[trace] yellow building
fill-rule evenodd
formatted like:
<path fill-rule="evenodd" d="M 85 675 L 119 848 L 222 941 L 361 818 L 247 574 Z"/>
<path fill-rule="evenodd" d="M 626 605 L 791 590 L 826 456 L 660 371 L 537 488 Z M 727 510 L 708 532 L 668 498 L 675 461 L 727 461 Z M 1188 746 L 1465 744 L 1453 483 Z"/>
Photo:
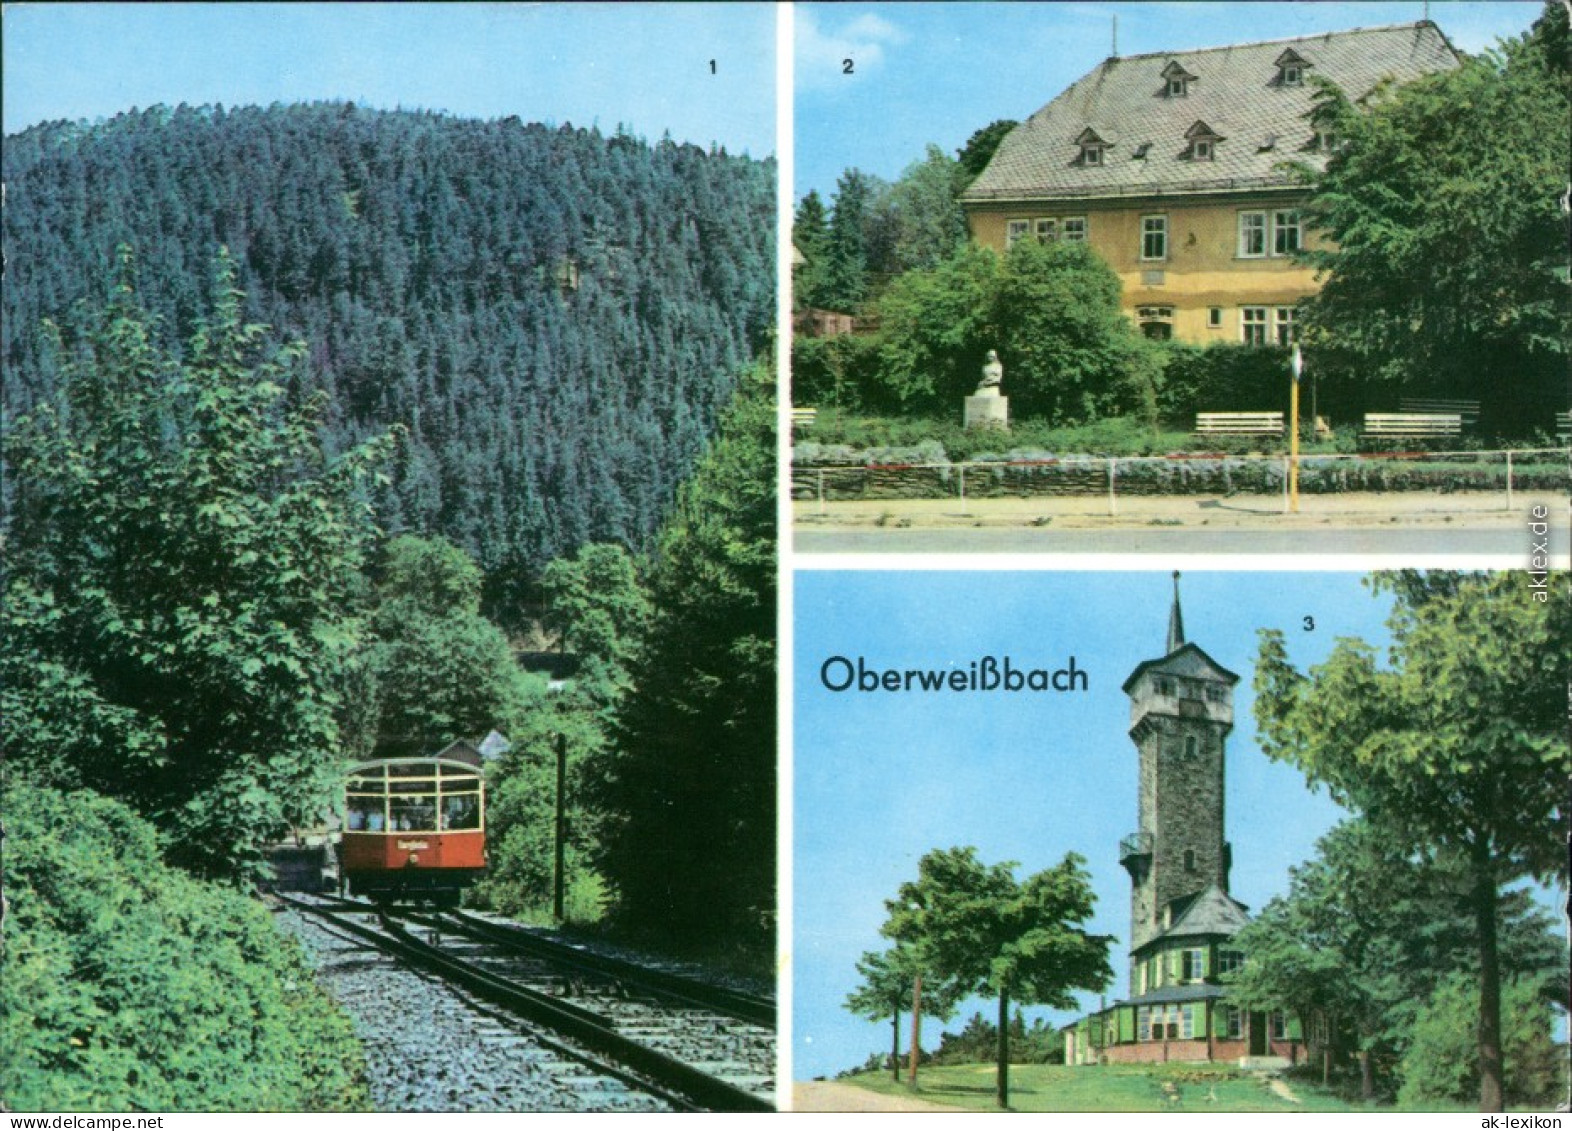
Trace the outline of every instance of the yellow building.
<path fill-rule="evenodd" d="M 1001 251 L 1023 238 L 1087 240 L 1119 275 L 1128 314 L 1152 337 L 1198 341 L 1289 342 L 1294 336 L 1294 304 L 1317 289 L 1314 273 L 1292 259 L 1307 237 L 1296 210 L 1304 196 L 1287 167 L 1291 162 L 1320 167 L 1336 139 L 1319 135 L 1311 124 L 1317 76 L 1334 82 L 1352 101 L 1362 99 L 1383 82 L 1402 82 L 1459 65 L 1459 56 L 1433 22 L 1409 24 L 1178 53 L 1109 58 L 1008 134 L 985 170 L 961 197 L 973 240 Z"/>

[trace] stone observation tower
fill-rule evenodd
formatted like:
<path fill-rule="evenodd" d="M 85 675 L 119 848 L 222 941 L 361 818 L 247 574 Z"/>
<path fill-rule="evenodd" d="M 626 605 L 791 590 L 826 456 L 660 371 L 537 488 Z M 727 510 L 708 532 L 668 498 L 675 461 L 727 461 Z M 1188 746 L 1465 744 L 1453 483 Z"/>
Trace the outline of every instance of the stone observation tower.
<path fill-rule="evenodd" d="M 1120 842 L 1120 859 L 1132 879 L 1130 949 L 1139 952 L 1174 925 L 1175 905 L 1214 886 L 1227 897 L 1232 853 L 1224 835 L 1224 742 L 1233 725 L 1232 695 L 1239 677 L 1218 664 L 1197 645 L 1186 642 L 1178 589 L 1179 575 L 1176 571 L 1165 656 L 1139 664 L 1122 686 L 1131 701 L 1130 736 L 1139 751 L 1138 830 Z"/>

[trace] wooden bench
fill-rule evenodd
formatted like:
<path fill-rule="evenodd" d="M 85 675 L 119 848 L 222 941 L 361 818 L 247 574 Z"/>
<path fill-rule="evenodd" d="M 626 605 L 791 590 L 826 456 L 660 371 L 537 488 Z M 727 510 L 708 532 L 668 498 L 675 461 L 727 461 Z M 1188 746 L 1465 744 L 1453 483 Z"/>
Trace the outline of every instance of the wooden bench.
<path fill-rule="evenodd" d="M 1435 437 L 1460 435 L 1462 428 L 1462 416 L 1457 413 L 1367 413 L 1364 418 L 1364 435 L 1380 437 Z"/>
<path fill-rule="evenodd" d="M 1463 426 L 1472 427 L 1478 424 L 1480 412 L 1480 402 L 1476 400 L 1458 400 L 1436 399 L 1402 398 L 1399 405 L 1400 412 L 1405 414 L 1440 415 L 1459 415 Z"/>
<path fill-rule="evenodd" d="M 1195 433 L 1201 435 L 1282 435 L 1284 430 L 1284 415 L 1281 411 L 1271 412 L 1215 412 L 1197 413 Z"/>
<path fill-rule="evenodd" d="M 794 432 L 807 430 L 812 428 L 816 422 L 817 412 L 816 408 L 798 408 L 794 407 L 791 411 L 791 426 Z"/>

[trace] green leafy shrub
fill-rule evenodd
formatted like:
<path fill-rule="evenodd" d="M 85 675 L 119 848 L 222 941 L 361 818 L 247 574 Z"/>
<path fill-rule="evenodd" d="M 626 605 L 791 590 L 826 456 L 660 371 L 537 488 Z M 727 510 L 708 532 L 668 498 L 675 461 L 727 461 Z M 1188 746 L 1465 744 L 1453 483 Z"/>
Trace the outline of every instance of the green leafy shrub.
<path fill-rule="evenodd" d="M 1441 982 L 1414 1022 L 1412 1042 L 1397 1071 L 1402 1081 L 1398 1096 L 1399 1105 L 1410 1109 L 1474 1101 L 1479 1095 L 1479 1051 L 1476 1031 L 1479 1006 L 1477 977 L 1454 973 Z M 1565 1096 L 1568 1081 L 1566 1048 L 1557 1048 L 1551 1036 L 1552 1014 L 1542 985 L 1533 978 L 1503 983 L 1501 1016 L 1505 1098 L 1510 1105 L 1537 1106 Z"/>
<path fill-rule="evenodd" d="M 6 817 L 4 975 L 0 982 L 0 1094 L 10 1109 L 29 1111 L 193 1111 L 356 1110 L 366 1108 L 360 1053 L 348 1022 L 317 987 L 296 946 L 278 933 L 261 907 L 236 891 L 200 881 L 162 863 L 153 827 L 119 803 L 84 791 L 71 794 L 14 783 L 1 794 Z"/>

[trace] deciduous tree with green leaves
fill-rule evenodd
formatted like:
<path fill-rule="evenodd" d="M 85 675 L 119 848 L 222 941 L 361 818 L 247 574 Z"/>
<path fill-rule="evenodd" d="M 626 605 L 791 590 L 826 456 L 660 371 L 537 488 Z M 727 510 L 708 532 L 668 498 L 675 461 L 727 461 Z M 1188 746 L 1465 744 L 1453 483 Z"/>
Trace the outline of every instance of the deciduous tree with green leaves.
<path fill-rule="evenodd" d="M 857 969 L 863 980 L 857 989 L 847 996 L 844 1006 L 848 1011 L 874 1022 L 891 1017 L 892 1041 L 890 1060 L 893 1080 L 900 1082 L 900 1024 L 902 1011 L 914 1002 L 914 988 L 923 971 L 918 955 L 913 949 L 897 945 L 881 952 L 866 952 L 857 962 Z M 922 1015 L 945 1021 L 952 1015 L 962 995 L 955 983 L 931 977 L 922 981 L 916 1007 Z"/>
<path fill-rule="evenodd" d="M 122 246 L 112 297 L 80 336 L 55 335 L 64 392 L 9 427 L 4 450 L 15 490 L 5 565 L 4 646 L 0 651 L 8 772 L 69 788 L 86 786 L 127 801 L 166 831 L 172 857 L 201 873 L 231 877 L 258 874 L 263 846 L 294 822 L 312 820 L 329 805 L 342 747 L 343 693 L 360 644 L 352 614 L 364 547 L 374 530 L 366 499 L 393 440 L 388 435 L 328 459 L 318 438 L 324 400 L 289 404 L 304 359 L 302 347 L 268 348 L 266 328 L 244 323 L 228 255 L 220 255 L 211 316 L 180 357 L 164 349 L 136 297 L 132 252 Z"/>
<path fill-rule="evenodd" d="M 1537 589 L 1525 574 L 1404 573 L 1375 576 L 1374 588 L 1395 593 L 1390 664 L 1379 665 L 1374 649 L 1360 640 L 1340 640 L 1327 661 L 1306 675 L 1289 664 L 1281 632 L 1263 631 L 1255 678 L 1257 726 L 1263 752 L 1301 768 L 1312 783 L 1326 786 L 1336 801 L 1366 815 L 1408 849 L 1445 854 L 1466 871 L 1467 884 L 1460 903 L 1473 919 L 1477 951 L 1480 1106 L 1485 1111 L 1499 1111 L 1504 1100 L 1500 1016 L 1501 962 L 1498 943 L 1503 886 L 1525 876 L 1566 881 L 1569 819 L 1565 786 L 1572 777 L 1572 755 L 1566 740 L 1567 688 L 1572 682 L 1572 609 L 1563 593 Z"/>
<path fill-rule="evenodd" d="M 998 1023 L 997 1104 L 1009 1107 L 1009 1007 L 1012 1000 L 1063 1009 L 1077 1008 L 1073 990 L 1101 991 L 1113 978 L 1107 952 L 1112 938 L 1088 934 L 1084 928 L 1096 900 L 1082 858 L 1071 852 L 1058 865 L 1017 882 L 1013 862 L 985 866 L 971 847 L 930 851 L 919 863 L 919 879 L 902 885 L 896 898 L 887 902 L 889 917 L 881 932 L 914 952 L 919 961 L 968 993 L 993 994 L 999 1001 Z"/>
<path fill-rule="evenodd" d="M 1317 126 L 1336 141 L 1323 173 L 1309 176 L 1313 190 L 1305 217 L 1330 240 L 1305 256 L 1325 277 L 1321 291 L 1306 303 L 1305 337 L 1334 365 L 1352 368 L 1371 381 L 1411 385 L 1417 390 L 1479 398 L 1486 426 L 1549 429 L 1552 411 L 1567 408 L 1567 352 L 1572 339 L 1565 202 L 1572 155 L 1572 72 L 1569 68 L 1566 5 L 1552 1 L 1531 32 L 1445 71 L 1379 94 L 1356 106 L 1330 87 L 1316 113 Z"/>

